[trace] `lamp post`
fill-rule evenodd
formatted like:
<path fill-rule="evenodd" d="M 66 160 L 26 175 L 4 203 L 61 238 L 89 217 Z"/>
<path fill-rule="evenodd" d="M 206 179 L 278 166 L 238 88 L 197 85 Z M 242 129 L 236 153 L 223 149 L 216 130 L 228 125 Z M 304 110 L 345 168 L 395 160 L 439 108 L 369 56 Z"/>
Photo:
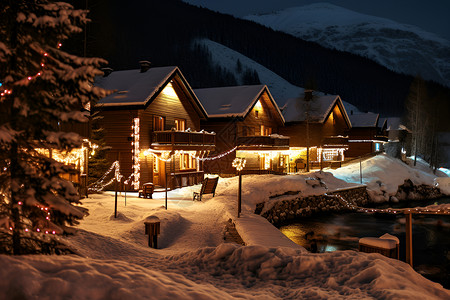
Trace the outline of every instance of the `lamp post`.
<path fill-rule="evenodd" d="M 237 157 L 233 160 L 232 165 L 239 173 L 239 177 L 238 196 L 238 218 L 240 217 L 241 209 L 241 201 L 242 181 L 242 174 L 241 172 L 245 166 L 246 161 L 245 158 L 241 158 Z"/>

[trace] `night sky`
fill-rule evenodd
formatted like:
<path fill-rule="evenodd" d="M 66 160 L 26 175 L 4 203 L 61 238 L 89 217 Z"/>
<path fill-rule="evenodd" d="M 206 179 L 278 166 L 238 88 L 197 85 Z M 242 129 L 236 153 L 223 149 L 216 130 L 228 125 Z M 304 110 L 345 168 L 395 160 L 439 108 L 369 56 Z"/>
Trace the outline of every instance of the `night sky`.
<path fill-rule="evenodd" d="M 214 10 L 234 15 L 238 17 L 256 13 L 266 13 L 279 10 L 284 8 L 301 6 L 313 3 L 326 2 L 330 3 L 365 14 L 387 18 L 402 23 L 415 25 L 427 31 L 435 33 L 450 40 L 450 1 L 446 0 L 380 0 L 376 1 L 346 0 L 328 0 L 324 1 L 302 0 L 225 0 L 183 0 L 183 1 L 208 8 Z"/>

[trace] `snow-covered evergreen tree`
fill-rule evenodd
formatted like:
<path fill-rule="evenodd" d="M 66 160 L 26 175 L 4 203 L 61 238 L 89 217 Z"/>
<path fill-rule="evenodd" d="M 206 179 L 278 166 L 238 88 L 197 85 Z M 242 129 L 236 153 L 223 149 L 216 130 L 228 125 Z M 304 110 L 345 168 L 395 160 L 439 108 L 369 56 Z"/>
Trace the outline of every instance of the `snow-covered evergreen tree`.
<path fill-rule="evenodd" d="M 58 131 L 59 122 L 79 122 L 87 121 L 80 109 L 89 101 L 98 99 L 104 95 L 102 90 L 92 86 L 94 76 L 102 74 L 98 69 L 105 61 L 95 58 L 81 58 L 67 53 L 61 44 L 72 35 L 80 32 L 87 20 L 87 11 L 75 10 L 70 4 L 45 0 L 5 0 L 0 2 L 0 149 L 1 157 L 0 166 L 2 170 L 0 177 L 0 223 L 3 251 L 18 254 L 28 252 L 39 252 L 39 246 L 52 235 L 64 232 L 66 226 L 74 224 L 87 213 L 79 206 L 79 196 L 72 183 L 62 178 L 61 174 L 66 174 L 75 171 L 70 167 L 56 161 L 44 152 L 36 149 L 49 149 L 60 151 L 68 151 L 81 145 L 81 139 L 78 134 Z"/>
<path fill-rule="evenodd" d="M 91 114 L 91 118 L 92 128 L 90 139 L 90 141 L 96 145 L 96 149 L 90 153 L 89 158 L 88 164 L 88 168 L 89 172 L 88 184 L 92 184 L 98 180 L 107 172 L 111 165 L 111 163 L 107 160 L 106 155 L 110 147 L 106 145 L 104 138 L 105 136 L 105 129 L 100 126 L 99 119 L 102 117 L 98 116 L 98 111 Z"/>

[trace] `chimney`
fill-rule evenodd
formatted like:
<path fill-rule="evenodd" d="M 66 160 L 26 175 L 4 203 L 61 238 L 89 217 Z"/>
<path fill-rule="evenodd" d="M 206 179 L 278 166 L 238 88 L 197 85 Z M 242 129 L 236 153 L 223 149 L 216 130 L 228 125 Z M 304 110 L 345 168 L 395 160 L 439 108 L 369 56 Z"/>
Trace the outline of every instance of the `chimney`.
<path fill-rule="evenodd" d="M 109 75 L 113 72 L 113 69 L 109 67 L 103 67 L 105 68 L 101 68 L 101 69 L 104 73 L 103 77 L 107 77 Z"/>
<path fill-rule="evenodd" d="M 311 101 L 312 99 L 312 94 L 313 90 L 306 90 L 305 88 L 304 93 L 304 100 L 307 101 Z"/>
<path fill-rule="evenodd" d="M 151 62 L 147 61 L 143 60 L 145 61 L 139 61 L 140 67 L 140 72 L 143 73 L 147 71 L 149 68 L 150 70 Z"/>

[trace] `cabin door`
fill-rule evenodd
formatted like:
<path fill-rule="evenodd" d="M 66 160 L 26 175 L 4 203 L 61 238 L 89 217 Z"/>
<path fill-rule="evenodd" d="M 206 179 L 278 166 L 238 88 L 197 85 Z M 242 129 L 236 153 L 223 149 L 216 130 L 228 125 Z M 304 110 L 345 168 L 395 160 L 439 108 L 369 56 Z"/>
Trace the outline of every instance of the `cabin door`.
<path fill-rule="evenodd" d="M 165 162 L 159 159 L 155 158 L 153 162 L 153 183 L 154 185 L 165 186 L 165 170 L 166 170 L 165 166 Z"/>

